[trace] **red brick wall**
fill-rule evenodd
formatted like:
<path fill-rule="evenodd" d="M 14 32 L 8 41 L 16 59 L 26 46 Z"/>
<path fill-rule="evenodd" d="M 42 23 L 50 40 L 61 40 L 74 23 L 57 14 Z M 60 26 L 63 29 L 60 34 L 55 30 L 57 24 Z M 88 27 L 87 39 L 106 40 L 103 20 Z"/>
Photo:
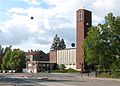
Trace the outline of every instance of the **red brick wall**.
<path fill-rule="evenodd" d="M 92 22 L 90 21 L 92 20 L 91 17 L 91 12 L 83 9 L 81 9 L 77 11 L 76 18 L 76 55 L 77 69 L 80 69 L 81 68 L 81 64 L 84 63 L 84 55 L 83 42 L 85 37 L 87 36 L 88 28 L 91 27 Z M 81 20 L 79 20 L 80 16 L 80 12 L 82 12 L 82 15 L 83 19 Z"/>
<path fill-rule="evenodd" d="M 49 53 L 50 57 L 49 55 L 50 59 L 49 57 L 50 61 L 50 62 L 57 63 L 57 51 L 50 51 L 50 55 Z"/>

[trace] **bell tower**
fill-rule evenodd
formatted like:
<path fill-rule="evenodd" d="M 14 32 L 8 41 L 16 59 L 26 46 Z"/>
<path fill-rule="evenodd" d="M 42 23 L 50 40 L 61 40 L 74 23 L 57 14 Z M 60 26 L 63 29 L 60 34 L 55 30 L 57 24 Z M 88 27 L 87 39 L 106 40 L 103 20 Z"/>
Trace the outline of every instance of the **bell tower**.
<path fill-rule="evenodd" d="M 77 67 L 75 68 L 80 69 L 83 67 L 84 67 L 84 55 L 83 42 L 86 36 L 87 36 L 88 28 L 90 28 L 92 25 L 92 12 L 84 9 L 79 9 L 76 13 L 76 57 Z"/>

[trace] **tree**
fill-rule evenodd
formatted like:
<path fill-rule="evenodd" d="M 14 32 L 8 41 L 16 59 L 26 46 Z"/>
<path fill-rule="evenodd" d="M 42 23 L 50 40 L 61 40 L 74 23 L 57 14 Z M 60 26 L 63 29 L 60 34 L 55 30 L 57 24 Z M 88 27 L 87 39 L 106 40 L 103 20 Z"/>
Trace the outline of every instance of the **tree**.
<path fill-rule="evenodd" d="M 1 65 L 3 56 L 4 56 L 4 48 L 2 48 L 1 44 L 0 46 L 0 65 Z M 1 70 L 1 66 L 0 67 Z"/>
<path fill-rule="evenodd" d="M 98 64 L 98 60 L 97 57 L 98 57 L 96 53 L 95 55 L 96 51 L 96 46 L 99 40 L 98 37 L 99 39 L 99 29 L 98 31 L 97 27 L 91 27 L 89 30 L 88 35 L 85 39 L 84 41 L 84 45 L 85 57 L 85 61 L 89 64 Z"/>
<path fill-rule="evenodd" d="M 23 67 L 24 69 L 25 67 L 26 62 L 25 59 L 25 53 L 19 49 L 14 49 L 12 50 L 11 48 L 13 46 L 7 47 L 6 47 L 5 51 L 6 49 L 5 53 L 6 52 L 2 60 L 2 62 L 1 66 L 3 70 L 12 70 L 21 71 Z"/>
<path fill-rule="evenodd" d="M 56 34 L 53 40 L 53 42 L 51 48 L 53 50 L 59 50 L 67 48 L 66 47 L 66 45 L 63 39 L 61 41 L 60 39 L 57 34 Z"/>
<path fill-rule="evenodd" d="M 10 69 L 9 65 L 9 61 L 12 53 L 11 46 L 10 47 L 6 47 L 5 52 L 5 54 L 2 60 L 1 68 L 4 70 Z"/>
<path fill-rule="evenodd" d="M 4 48 L 2 48 L 1 44 L 0 47 L 0 56 L 3 56 L 4 54 Z"/>
<path fill-rule="evenodd" d="M 116 69 L 120 69 L 120 17 L 114 17 L 112 13 L 110 13 L 106 16 L 105 17 L 105 22 L 104 24 L 100 24 L 96 26 L 90 28 L 88 34 L 88 35 L 85 39 L 84 43 L 85 57 L 85 61 L 90 64 L 96 64 L 98 69 L 111 69 L 115 70 Z"/>
<path fill-rule="evenodd" d="M 59 50 L 60 48 L 59 47 L 60 39 L 57 34 L 56 34 L 53 41 L 51 48 L 53 50 Z"/>
<path fill-rule="evenodd" d="M 59 45 L 60 49 L 65 49 L 66 47 L 66 43 L 65 45 L 64 39 L 61 39 L 60 44 Z"/>
<path fill-rule="evenodd" d="M 12 54 L 12 56 L 9 61 L 10 67 L 10 69 L 13 69 L 18 71 L 22 71 L 22 68 L 24 68 L 26 63 L 25 58 L 25 53 L 19 49 L 13 49 Z"/>

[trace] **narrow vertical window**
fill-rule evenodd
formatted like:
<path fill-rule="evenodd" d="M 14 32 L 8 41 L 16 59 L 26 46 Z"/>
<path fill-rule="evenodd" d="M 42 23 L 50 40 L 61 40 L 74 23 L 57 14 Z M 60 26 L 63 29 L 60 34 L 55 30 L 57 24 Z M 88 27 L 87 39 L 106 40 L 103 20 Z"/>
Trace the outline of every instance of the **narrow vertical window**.
<path fill-rule="evenodd" d="M 80 21 L 84 20 L 83 19 L 83 13 L 84 12 L 80 11 Z"/>
<path fill-rule="evenodd" d="M 80 11 L 78 13 L 78 21 L 82 21 L 83 19 L 83 13 L 84 12 Z"/>

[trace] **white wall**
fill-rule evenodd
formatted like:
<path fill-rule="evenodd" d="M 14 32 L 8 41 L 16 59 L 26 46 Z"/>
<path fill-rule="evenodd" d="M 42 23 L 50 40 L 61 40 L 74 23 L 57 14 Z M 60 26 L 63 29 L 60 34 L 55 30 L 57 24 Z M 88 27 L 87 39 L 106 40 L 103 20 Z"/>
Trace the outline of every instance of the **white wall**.
<path fill-rule="evenodd" d="M 71 49 L 57 50 L 57 63 L 58 65 L 62 64 L 66 64 L 64 65 L 68 68 L 66 69 L 73 68 L 71 69 L 76 69 L 76 49 L 74 48 L 73 50 L 71 47 Z"/>

